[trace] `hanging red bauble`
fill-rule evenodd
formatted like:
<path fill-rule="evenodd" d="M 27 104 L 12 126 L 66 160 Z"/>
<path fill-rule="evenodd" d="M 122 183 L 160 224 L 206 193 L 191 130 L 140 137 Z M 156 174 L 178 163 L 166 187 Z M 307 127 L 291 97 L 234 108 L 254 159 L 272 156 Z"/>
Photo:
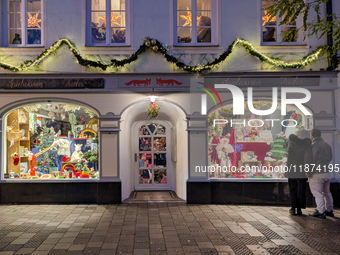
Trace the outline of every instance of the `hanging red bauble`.
<path fill-rule="evenodd" d="M 43 165 L 46 165 L 46 161 L 45 161 L 41 163 L 45 164 Z"/>
<path fill-rule="evenodd" d="M 14 162 L 13 163 L 14 165 L 18 165 L 19 161 L 19 157 L 16 153 L 13 157 Z"/>

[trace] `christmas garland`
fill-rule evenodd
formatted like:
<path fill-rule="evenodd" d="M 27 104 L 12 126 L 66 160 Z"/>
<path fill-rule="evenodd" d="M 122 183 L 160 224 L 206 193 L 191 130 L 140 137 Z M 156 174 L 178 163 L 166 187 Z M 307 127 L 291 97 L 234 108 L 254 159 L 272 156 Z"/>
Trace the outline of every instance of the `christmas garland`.
<path fill-rule="evenodd" d="M 185 71 L 199 73 L 204 71 L 208 71 L 222 64 L 232 52 L 236 46 L 243 46 L 248 53 L 259 58 L 262 62 L 266 62 L 274 66 L 284 68 L 297 68 L 305 66 L 318 59 L 319 55 L 327 51 L 328 46 L 319 47 L 313 52 L 309 54 L 300 61 L 286 62 L 285 61 L 270 57 L 258 51 L 248 42 L 242 39 L 238 38 L 217 58 L 205 65 L 195 65 L 193 66 L 187 65 L 168 53 L 169 47 L 160 43 L 158 40 L 147 37 L 143 39 L 143 43 L 135 53 L 134 53 L 128 58 L 122 60 L 112 59 L 110 64 L 106 64 L 100 61 L 89 60 L 86 56 L 82 56 L 72 43 L 67 38 L 60 39 L 42 53 L 34 60 L 29 60 L 18 66 L 17 66 L 0 61 L 0 67 L 16 72 L 28 70 L 30 68 L 39 65 L 42 60 L 58 50 L 63 45 L 67 45 L 70 50 L 76 58 L 78 63 L 83 66 L 88 66 L 98 68 L 105 70 L 108 68 L 120 68 L 137 60 L 138 56 L 148 49 L 163 54 L 165 58 L 168 62 L 173 64 L 178 68 Z"/>

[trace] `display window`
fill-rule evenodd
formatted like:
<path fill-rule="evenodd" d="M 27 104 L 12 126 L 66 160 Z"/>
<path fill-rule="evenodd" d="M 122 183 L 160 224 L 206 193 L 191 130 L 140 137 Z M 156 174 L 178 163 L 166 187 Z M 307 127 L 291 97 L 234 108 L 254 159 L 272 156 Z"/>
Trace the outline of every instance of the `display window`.
<path fill-rule="evenodd" d="M 281 109 L 280 104 L 272 114 L 264 116 L 252 114 L 245 104 L 245 115 L 233 116 L 232 105 L 228 105 L 217 109 L 209 114 L 208 154 L 209 164 L 208 170 L 210 178 L 243 178 L 266 179 L 276 179 L 285 178 L 284 175 L 286 168 L 287 156 L 286 143 L 290 134 L 296 134 L 299 130 L 304 129 L 309 130 L 313 128 L 313 121 L 312 116 L 306 116 L 298 109 L 288 105 L 287 108 L 287 114 L 281 116 Z M 253 103 L 256 110 L 269 110 L 272 106 L 271 102 L 259 101 Z"/>
<path fill-rule="evenodd" d="M 98 160 L 98 117 L 96 113 L 85 107 L 74 104 L 50 102 L 25 105 L 19 108 L 14 109 L 4 116 L 4 127 L 7 132 L 3 132 L 4 136 L 4 149 L 7 155 L 5 167 L 3 174 L 3 179 L 38 179 L 45 180 L 56 179 L 60 180 L 71 179 L 99 179 Z"/>

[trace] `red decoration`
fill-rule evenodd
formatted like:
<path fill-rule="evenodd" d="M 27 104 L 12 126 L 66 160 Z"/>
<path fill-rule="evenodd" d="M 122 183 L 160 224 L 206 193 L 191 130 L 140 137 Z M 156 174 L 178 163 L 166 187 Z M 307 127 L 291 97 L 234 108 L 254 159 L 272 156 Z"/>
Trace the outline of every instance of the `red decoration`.
<path fill-rule="evenodd" d="M 64 162 L 65 162 L 70 158 L 67 156 L 63 156 L 61 160 Z"/>
<path fill-rule="evenodd" d="M 151 104 L 154 108 L 156 111 L 156 106 L 155 102 L 151 102 Z"/>
<path fill-rule="evenodd" d="M 45 165 L 46 165 L 46 161 L 41 162 Z"/>
<path fill-rule="evenodd" d="M 183 82 L 178 82 L 178 81 L 173 79 L 163 80 L 161 78 L 157 79 L 159 78 L 156 78 L 156 81 L 159 86 L 162 86 L 166 84 L 166 86 L 173 86 L 175 84 L 180 86 L 182 83 Z"/>
<path fill-rule="evenodd" d="M 13 161 L 14 165 L 18 165 L 19 161 L 19 156 L 16 154 L 15 153 L 13 157 L 14 163 Z"/>
<path fill-rule="evenodd" d="M 138 85 L 139 86 L 143 84 L 144 84 L 144 88 L 145 87 L 151 84 L 151 79 L 147 79 L 147 78 L 144 80 L 133 80 L 124 84 L 127 86 L 128 86 L 133 84 L 134 86 Z"/>

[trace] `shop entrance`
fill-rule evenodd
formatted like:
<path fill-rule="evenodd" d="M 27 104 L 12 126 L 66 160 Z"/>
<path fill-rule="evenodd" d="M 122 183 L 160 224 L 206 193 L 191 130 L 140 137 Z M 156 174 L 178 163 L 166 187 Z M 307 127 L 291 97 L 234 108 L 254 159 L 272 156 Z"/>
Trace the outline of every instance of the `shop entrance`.
<path fill-rule="evenodd" d="M 171 127 L 164 121 L 141 121 L 136 124 L 134 129 L 135 129 L 136 136 L 134 148 L 136 149 L 135 158 L 135 171 L 134 175 L 135 179 L 135 190 L 172 190 L 173 188 L 172 183 L 174 179 L 173 166 L 171 161 L 170 140 L 170 135 Z"/>

